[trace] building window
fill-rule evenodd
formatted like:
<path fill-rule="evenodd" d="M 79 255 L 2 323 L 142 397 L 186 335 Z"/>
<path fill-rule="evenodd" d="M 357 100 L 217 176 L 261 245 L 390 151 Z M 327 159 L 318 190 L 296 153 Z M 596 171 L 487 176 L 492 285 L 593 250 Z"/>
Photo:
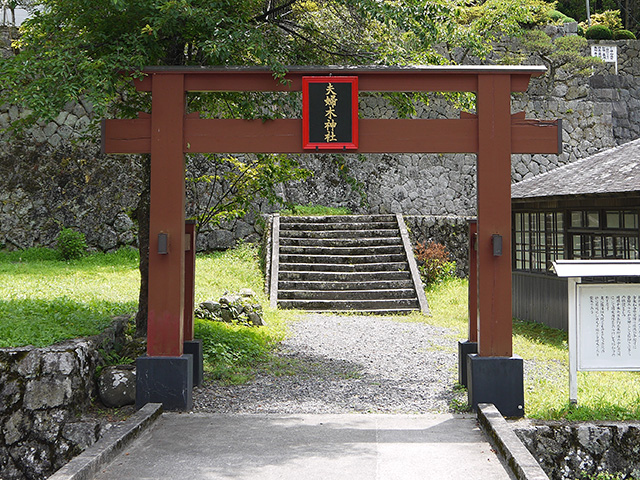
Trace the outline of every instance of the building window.
<path fill-rule="evenodd" d="M 572 221 L 568 233 L 571 238 L 570 251 L 570 258 L 579 259 L 639 259 L 638 211 L 628 210 L 603 210 L 601 211 L 571 211 L 571 217 Z"/>
<path fill-rule="evenodd" d="M 538 272 L 544 272 L 549 270 L 554 260 L 564 258 L 564 216 L 562 212 L 524 212 L 514 214 L 514 269 L 519 270 Z"/>
<path fill-rule="evenodd" d="M 549 273 L 553 261 L 564 258 L 575 259 L 640 259 L 640 219 L 638 210 L 586 209 L 563 212 L 538 211 L 514 213 L 513 264 L 514 270 L 542 273 Z"/>

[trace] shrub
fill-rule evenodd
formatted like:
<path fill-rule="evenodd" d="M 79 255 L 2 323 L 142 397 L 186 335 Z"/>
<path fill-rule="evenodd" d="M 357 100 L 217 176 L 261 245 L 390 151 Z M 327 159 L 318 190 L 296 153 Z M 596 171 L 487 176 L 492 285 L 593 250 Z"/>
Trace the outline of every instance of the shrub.
<path fill-rule="evenodd" d="M 587 29 L 584 36 L 588 39 L 601 40 L 605 40 L 612 39 L 613 37 L 612 31 L 607 27 L 603 25 L 593 25 Z"/>
<path fill-rule="evenodd" d="M 595 13 L 591 15 L 591 26 L 599 25 L 603 25 L 610 29 L 613 33 L 614 32 L 623 28 L 621 19 L 620 10 L 607 10 L 600 13 Z"/>
<path fill-rule="evenodd" d="M 424 282 L 428 285 L 441 282 L 445 279 L 455 277 L 456 263 L 457 262 L 450 260 L 450 254 L 444 245 L 434 242 L 430 242 L 426 245 L 423 243 L 417 243 L 415 250 L 415 254 L 421 276 Z"/>
<path fill-rule="evenodd" d="M 561 12 L 557 10 L 551 10 L 549 13 L 549 18 L 552 20 L 557 21 L 561 20 L 564 16 L 565 15 Z"/>
<path fill-rule="evenodd" d="M 623 29 L 621 18 L 619 10 L 607 10 L 600 13 L 593 13 L 590 18 L 591 23 L 590 24 L 586 21 L 579 24 L 585 29 L 585 36 L 589 39 L 612 39 L 615 32 Z M 612 35 L 607 37 L 605 32 L 603 33 L 601 27 L 606 27 Z M 595 31 L 597 36 L 589 36 L 589 32 L 595 27 L 599 27 Z"/>
<path fill-rule="evenodd" d="M 57 250 L 64 260 L 68 260 L 77 259 L 83 256 L 86 252 L 87 246 L 84 234 L 78 231 L 69 228 L 65 228 L 60 233 L 57 240 Z"/>
<path fill-rule="evenodd" d="M 553 21 L 557 23 L 571 23 L 576 21 L 572 18 L 557 10 L 551 10 L 549 14 L 549 18 Z"/>
<path fill-rule="evenodd" d="M 617 40 L 636 39 L 636 37 L 633 32 L 632 32 L 628 30 L 622 29 L 614 32 L 613 37 L 616 41 Z"/>

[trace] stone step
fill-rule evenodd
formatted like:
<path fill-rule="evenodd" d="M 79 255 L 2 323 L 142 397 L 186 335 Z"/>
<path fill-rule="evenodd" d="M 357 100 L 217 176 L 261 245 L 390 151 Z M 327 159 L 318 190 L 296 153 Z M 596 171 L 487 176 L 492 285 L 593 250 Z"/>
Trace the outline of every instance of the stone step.
<path fill-rule="evenodd" d="M 280 254 L 279 259 L 280 263 L 322 263 L 359 264 L 372 263 L 395 262 L 402 262 L 406 260 L 405 254 L 353 255 L 348 255 L 344 256 L 327 254 L 323 255 L 286 254 Z"/>
<path fill-rule="evenodd" d="M 323 238 L 313 237 L 295 238 L 291 237 L 289 238 L 280 236 L 280 247 L 287 246 L 307 246 L 330 247 L 367 247 L 372 246 L 395 245 L 402 246 L 402 242 L 401 238 L 397 236 L 383 237 L 341 238 Z"/>
<path fill-rule="evenodd" d="M 333 282 L 373 282 L 395 280 L 404 280 L 411 281 L 411 274 L 407 271 L 366 272 L 329 272 L 307 271 L 281 271 L 279 277 L 279 285 L 284 281 L 306 281 Z M 278 288 L 287 289 L 283 285 Z"/>
<path fill-rule="evenodd" d="M 293 223 L 281 224 L 281 231 L 294 231 L 298 230 L 307 231 L 330 231 L 341 230 L 348 231 L 355 230 L 359 231 L 386 230 L 397 230 L 397 222 L 375 222 L 359 224 L 361 223 L 332 222 L 330 223 Z"/>
<path fill-rule="evenodd" d="M 409 309 L 419 310 L 419 304 L 417 299 L 391 299 L 369 300 L 289 300 L 286 299 L 279 300 L 279 305 L 283 308 L 320 311 L 371 311 Z"/>
<path fill-rule="evenodd" d="M 396 219 L 395 215 L 381 215 L 337 215 L 315 216 L 280 216 L 280 224 L 301 223 L 353 223 L 362 223 L 369 224 L 373 222 L 386 222 L 395 223 Z"/>
<path fill-rule="evenodd" d="M 348 309 L 344 310 L 339 310 L 335 309 L 329 310 L 325 310 L 305 309 L 304 311 L 308 313 L 319 313 L 338 312 L 336 313 L 345 312 L 352 312 L 361 314 L 372 315 L 409 315 L 419 310 L 415 308 L 397 308 L 393 309 L 389 308 L 374 309 L 363 310 L 365 309 L 356 310 L 352 310 Z"/>
<path fill-rule="evenodd" d="M 281 290 L 278 294 L 280 300 L 286 299 L 305 300 L 365 300 L 388 299 L 416 299 L 415 289 L 411 288 L 405 289 L 362 290 Z"/>
<path fill-rule="evenodd" d="M 413 283 L 411 279 L 397 279 L 395 280 L 380 280 L 358 281 L 346 281 L 340 280 L 336 281 L 326 280 L 280 280 L 278 286 L 279 290 L 328 290 L 332 291 L 343 290 L 376 290 L 413 288 Z"/>
<path fill-rule="evenodd" d="M 328 247 L 318 246 L 284 246 L 280 245 L 280 254 L 281 262 L 285 260 L 281 259 L 285 255 L 325 256 L 332 257 L 350 256 L 351 257 L 388 255 L 398 255 L 404 257 L 404 247 L 401 245 L 389 245 L 361 247 L 341 246 Z M 330 261 L 329 263 L 335 263 Z"/>
<path fill-rule="evenodd" d="M 407 262 L 392 262 L 378 263 L 356 264 L 328 264 L 292 263 L 280 264 L 279 268 L 280 272 L 289 271 L 305 271 L 309 272 L 313 271 L 328 272 L 371 272 L 394 271 L 409 271 L 409 266 Z"/>
<path fill-rule="evenodd" d="M 280 238 L 306 238 L 329 239 L 345 239 L 368 238 L 378 237 L 385 238 L 399 238 L 399 230 L 396 228 L 392 228 L 373 230 L 326 230 L 318 231 L 296 230 L 287 230 L 280 228 Z"/>
<path fill-rule="evenodd" d="M 278 304 L 282 308 L 294 308 L 309 311 L 354 311 L 381 314 L 394 313 L 398 314 L 419 310 L 424 302 L 422 292 L 416 290 L 400 229 L 405 224 L 394 215 L 366 215 L 360 216 L 294 217 L 280 218 L 278 264 L 278 280 L 274 287 Z"/>

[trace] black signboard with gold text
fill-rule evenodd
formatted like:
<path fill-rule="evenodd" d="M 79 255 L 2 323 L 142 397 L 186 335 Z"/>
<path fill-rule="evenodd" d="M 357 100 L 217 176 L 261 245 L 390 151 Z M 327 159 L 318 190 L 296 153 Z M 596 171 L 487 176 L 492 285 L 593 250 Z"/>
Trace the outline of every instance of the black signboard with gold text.
<path fill-rule="evenodd" d="M 342 77 L 324 76 L 322 77 L 303 77 L 302 81 L 303 107 L 303 148 L 311 150 L 354 150 L 358 148 L 358 77 Z"/>

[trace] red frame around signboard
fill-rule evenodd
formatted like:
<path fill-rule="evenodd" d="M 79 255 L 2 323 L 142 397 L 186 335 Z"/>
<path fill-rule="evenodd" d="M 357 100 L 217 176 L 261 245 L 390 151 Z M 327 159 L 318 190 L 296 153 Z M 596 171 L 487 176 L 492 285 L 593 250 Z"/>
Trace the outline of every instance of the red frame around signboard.
<path fill-rule="evenodd" d="M 309 76 L 302 78 L 303 121 L 302 123 L 303 133 L 302 137 L 303 141 L 303 149 L 308 150 L 358 150 L 358 76 Z M 352 87 L 351 90 L 351 114 L 352 118 L 351 129 L 351 142 L 310 142 L 310 132 L 309 83 L 350 83 Z"/>

